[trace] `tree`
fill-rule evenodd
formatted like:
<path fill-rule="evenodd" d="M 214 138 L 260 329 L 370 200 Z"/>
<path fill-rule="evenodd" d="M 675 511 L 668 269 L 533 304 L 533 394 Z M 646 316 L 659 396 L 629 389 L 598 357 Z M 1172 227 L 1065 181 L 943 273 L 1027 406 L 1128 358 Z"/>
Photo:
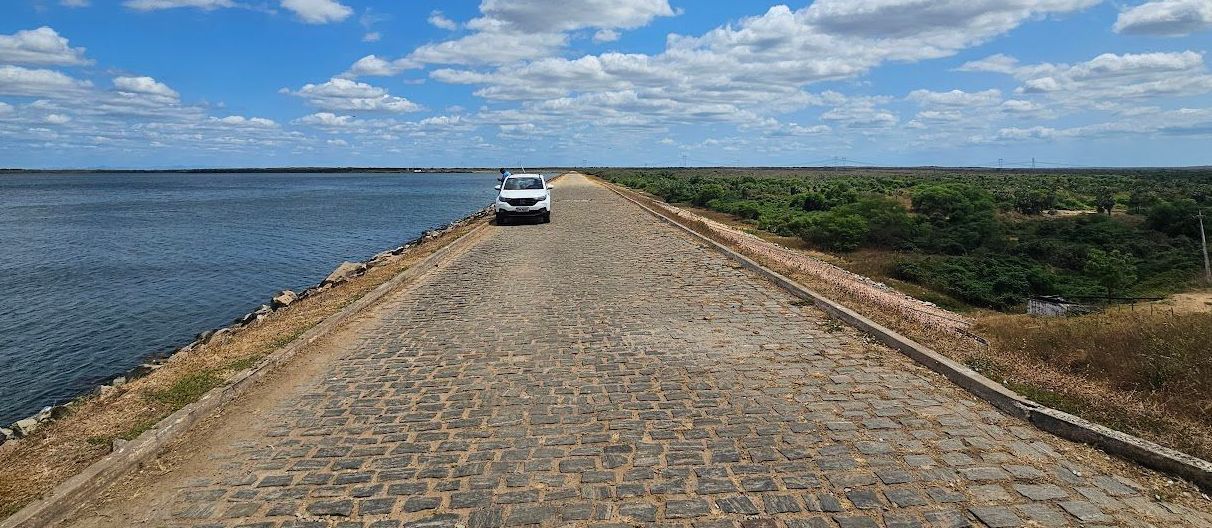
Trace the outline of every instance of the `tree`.
<path fill-rule="evenodd" d="M 722 185 L 713 183 L 701 187 L 693 200 L 694 205 L 704 206 L 713 200 L 723 198 L 729 193 Z"/>
<path fill-rule="evenodd" d="M 1024 214 L 1033 215 L 1037 215 L 1047 211 L 1056 209 L 1058 201 L 1057 195 L 1054 192 L 1041 189 L 1031 189 L 1016 194 L 1014 205 L 1015 209 Z"/>
<path fill-rule="evenodd" d="M 1131 256 L 1116 250 L 1108 252 L 1093 247 L 1088 253 L 1086 263 L 1083 271 L 1096 280 L 1105 289 L 1108 296 L 1113 296 L 1122 293 L 1137 281 L 1135 260 Z"/>
<path fill-rule="evenodd" d="M 972 185 L 959 183 L 947 183 L 923 186 L 914 191 L 912 197 L 913 210 L 926 219 L 929 227 L 925 233 L 924 245 L 946 253 L 957 254 L 976 249 L 994 236 L 998 229 L 995 213 L 996 207 L 992 197 L 989 193 Z"/>
<path fill-rule="evenodd" d="M 839 251 L 851 251 L 858 248 L 867 238 L 869 233 L 869 226 L 867 221 L 858 215 L 848 214 L 839 214 L 830 212 L 807 215 L 808 221 L 804 223 L 800 236 L 805 240 L 827 249 Z"/>
<path fill-rule="evenodd" d="M 1096 200 L 1096 206 L 1099 213 L 1104 213 L 1110 216 L 1116 204 L 1116 201 L 1112 193 L 1105 191 L 1098 196 Z"/>

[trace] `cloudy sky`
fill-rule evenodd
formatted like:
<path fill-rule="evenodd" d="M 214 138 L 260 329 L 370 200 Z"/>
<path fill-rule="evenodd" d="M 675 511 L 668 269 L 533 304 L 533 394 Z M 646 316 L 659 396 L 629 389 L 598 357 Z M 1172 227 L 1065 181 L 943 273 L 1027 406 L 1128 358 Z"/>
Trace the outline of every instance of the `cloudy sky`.
<path fill-rule="evenodd" d="M 357 165 L 426 166 L 569 165 L 790 165 L 851 163 L 1019 166 L 1035 157 L 1041 166 L 1212 165 L 1212 80 L 1206 51 L 1212 48 L 1212 0 L 823 0 L 780 3 L 711 0 L 4 0 L 0 13 L 0 167 L 135 167 Z"/>

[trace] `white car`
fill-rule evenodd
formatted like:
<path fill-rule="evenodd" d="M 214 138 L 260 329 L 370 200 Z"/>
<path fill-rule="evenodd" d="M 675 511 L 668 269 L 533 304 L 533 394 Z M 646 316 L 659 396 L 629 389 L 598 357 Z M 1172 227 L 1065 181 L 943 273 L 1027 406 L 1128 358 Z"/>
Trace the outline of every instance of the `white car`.
<path fill-rule="evenodd" d="M 506 219 L 523 217 L 537 218 L 543 223 L 550 223 L 552 204 L 551 187 L 541 174 L 516 174 L 508 177 L 495 188 L 500 192 L 494 204 L 497 224 L 502 225 Z"/>

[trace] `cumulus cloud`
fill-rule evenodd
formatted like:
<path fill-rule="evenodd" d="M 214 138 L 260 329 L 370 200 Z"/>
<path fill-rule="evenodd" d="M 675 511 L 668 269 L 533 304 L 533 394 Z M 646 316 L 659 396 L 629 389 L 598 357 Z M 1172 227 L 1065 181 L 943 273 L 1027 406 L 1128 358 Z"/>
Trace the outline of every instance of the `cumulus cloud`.
<path fill-rule="evenodd" d="M 181 8 L 197 8 L 205 10 L 210 10 L 237 7 L 236 3 L 230 0 L 124 0 L 123 6 L 136 10 L 145 11 Z"/>
<path fill-rule="evenodd" d="M 323 24 L 343 21 L 353 14 L 353 9 L 334 0 L 281 0 L 281 7 L 294 13 L 299 20 L 311 24 Z"/>
<path fill-rule="evenodd" d="M 1153 0 L 1120 13 L 1113 28 L 1117 33 L 1174 36 L 1184 35 L 1212 28 L 1212 0 Z"/>
<path fill-rule="evenodd" d="M 354 125 L 356 121 L 353 116 L 345 115 L 338 115 L 327 112 L 319 112 L 294 120 L 295 124 L 318 126 L 336 128 L 341 128 Z"/>
<path fill-rule="evenodd" d="M 469 21 L 466 25 L 473 32 L 456 39 L 423 45 L 404 57 L 392 60 L 375 57 L 373 61 L 363 57 L 342 76 L 353 77 L 364 75 L 391 75 L 407 69 L 428 65 L 499 66 L 550 57 L 568 45 L 570 31 L 596 27 L 595 41 L 603 42 L 618 39 L 617 30 L 641 27 L 658 17 L 676 15 L 668 0 L 582 0 L 575 9 L 569 9 L 562 0 L 484 0 L 480 7 L 482 16 Z M 458 25 L 444 16 L 440 11 L 434 11 L 428 19 L 431 24 L 444 29 L 457 29 Z"/>
<path fill-rule="evenodd" d="M 404 98 L 391 95 L 386 89 L 343 78 L 334 78 L 322 84 L 308 84 L 296 91 L 282 89 L 284 93 L 304 98 L 309 104 L 323 110 L 340 111 L 364 111 L 398 113 L 419 111 L 420 106 Z"/>
<path fill-rule="evenodd" d="M 433 10 L 428 18 L 428 23 L 438 28 L 452 31 L 458 29 L 458 24 L 445 16 L 441 10 Z"/>
<path fill-rule="evenodd" d="M 249 118 L 244 116 L 233 115 L 221 118 L 215 117 L 211 117 L 207 120 L 212 123 L 233 127 L 242 128 L 275 128 L 279 125 L 272 120 L 264 118 L 256 117 Z"/>
<path fill-rule="evenodd" d="M 965 107 L 978 107 L 995 105 L 1001 102 L 1002 96 L 1000 90 L 994 89 L 976 92 L 968 92 L 958 89 L 945 92 L 938 92 L 926 90 L 914 90 L 906 98 L 924 106 Z"/>
<path fill-rule="evenodd" d="M 484 0 L 480 6 L 485 18 L 471 22 L 473 27 L 500 24 L 522 32 L 560 32 L 592 27 L 605 29 L 634 28 L 646 25 L 657 17 L 675 15 L 667 0 L 581 0 L 575 9 L 570 9 L 564 0 Z"/>
<path fill-rule="evenodd" d="M 52 28 L 44 26 L 36 29 L 18 31 L 11 35 L 0 35 L 0 63 L 39 65 L 83 65 L 92 62 L 84 58 L 85 49 L 78 47 L 74 48 L 69 45 L 69 40 L 61 36 Z"/>
<path fill-rule="evenodd" d="M 1202 54 L 1194 51 L 1132 54 L 1102 54 L 1086 62 L 1075 64 L 1048 64 L 1023 65 L 1011 58 L 1001 55 L 965 64 L 960 69 L 966 71 L 984 71 L 1009 74 L 1023 82 L 1017 92 L 1023 94 L 1039 94 L 1076 104 L 1090 105 L 1113 100 L 1146 98 L 1166 96 L 1191 96 L 1212 92 L 1212 76 L 1208 71 Z"/>
<path fill-rule="evenodd" d="M 618 40 L 622 37 L 619 32 L 612 29 L 601 29 L 595 33 L 592 40 L 595 42 L 600 43 L 613 42 Z"/>
<path fill-rule="evenodd" d="M 0 65 L 0 95 L 41 97 L 54 98 L 68 98 L 77 96 L 91 87 L 91 82 L 76 79 L 57 71 L 44 69 L 33 69 L 8 65 Z"/>
<path fill-rule="evenodd" d="M 310 24 L 323 24 L 343 21 L 353 15 L 353 9 L 335 0 L 280 0 L 280 7 L 288 12 L 293 13 L 298 20 Z M 205 10 L 212 10 L 230 8 L 253 8 L 255 7 L 230 0 L 124 0 L 123 5 L 128 8 L 141 11 L 149 11 L 182 8 L 193 8 Z"/>
<path fill-rule="evenodd" d="M 151 77 L 143 76 L 135 77 L 124 76 L 114 78 L 113 83 L 116 89 L 122 92 L 149 95 L 161 97 L 168 99 L 178 99 L 180 95 L 165 84 L 158 81 Z"/>

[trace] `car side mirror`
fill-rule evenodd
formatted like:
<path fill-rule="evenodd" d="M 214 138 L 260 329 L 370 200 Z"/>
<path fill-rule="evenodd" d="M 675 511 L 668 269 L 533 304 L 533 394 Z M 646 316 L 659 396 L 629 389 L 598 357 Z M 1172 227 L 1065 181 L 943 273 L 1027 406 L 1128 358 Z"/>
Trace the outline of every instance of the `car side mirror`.
<path fill-rule="evenodd" d="M 498 191 L 502 190 L 500 185 L 496 185 L 498 186 L 494 186 L 494 189 Z"/>
<path fill-rule="evenodd" d="M 547 189 L 549 190 L 554 189 L 554 186 L 549 184 L 548 186 L 547 184 Z"/>

